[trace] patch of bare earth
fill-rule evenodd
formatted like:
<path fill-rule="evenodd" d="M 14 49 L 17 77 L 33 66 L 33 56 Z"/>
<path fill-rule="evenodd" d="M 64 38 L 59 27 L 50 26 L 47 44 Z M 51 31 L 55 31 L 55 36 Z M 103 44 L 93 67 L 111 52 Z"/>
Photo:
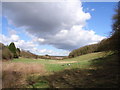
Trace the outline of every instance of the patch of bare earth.
<path fill-rule="evenodd" d="M 57 62 L 52 62 L 55 64 L 61 64 L 72 63 L 77 63 L 79 61 L 59 61 Z"/>

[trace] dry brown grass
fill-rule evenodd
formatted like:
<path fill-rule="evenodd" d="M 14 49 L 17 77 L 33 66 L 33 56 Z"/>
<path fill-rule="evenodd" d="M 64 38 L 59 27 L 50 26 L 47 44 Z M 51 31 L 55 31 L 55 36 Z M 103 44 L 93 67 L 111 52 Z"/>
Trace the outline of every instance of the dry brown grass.
<path fill-rule="evenodd" d="M 27 77 L 32 74 L 38 74 L 42 75 L 45 71 L 43 65 L 37 64 L 32 64 L 18 63 L 13 63 L 9 62 L 8 64 L 8 62 L 6 63 L 4 62 L 2 66 L 3 66 L 2 69 L 2 79 L 3 83 L 2 81 L 2 87 L 5 88 L 14 88 L 18 87 L 16 88 L 20 87 L 26 83 L 27 82 L 25 82 Z"/>
<path fill-rule="evenodd" d="M 61 64 L 72 63 L 77 63 L 79 61 L 55 61 L 52 63 L 57 64 Z"/>

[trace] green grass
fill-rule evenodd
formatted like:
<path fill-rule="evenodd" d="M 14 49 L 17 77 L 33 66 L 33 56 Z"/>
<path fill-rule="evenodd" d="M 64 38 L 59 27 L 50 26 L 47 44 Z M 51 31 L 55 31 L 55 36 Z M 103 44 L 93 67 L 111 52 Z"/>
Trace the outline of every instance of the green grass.
<path fill-rule="evenodd" d="M 31 75 L 33 76 L 29 76 L 27 79 L 28 84 L 29 82 L 34 81 L 36 83 L 32 85 L 29 85 L 29 84 L 25 87 L 30 88 L 35 88 L 33 87 L 38 88 L 49 88 L 49 84 L 47 80 L 46 82 L 44 79 L 37 75 L 35 76 L 36 75 Z"/>
<path fill-rule="evenodd" d="M 56 87 L 63 88 L 119 88 L 119 80 L 120 76 L 119 67 L 119 59 L 117 54 L 112 54 L 108 53 L 106 54 L 102 57 L 90 60 L 90 64 L 88 68 L 79 68 L 66 70 L 58 72 L 56 72 L 52 75 L 46 76 L 46 77 L 45 81 L 46 79 L 49 83 L 49 86 L 53 88 L 58 88 Z"/>
<path fill-rule="evenodd" d="M 72 69 L 79 69 L 84 71 L 85 70 L 91 67 L 92 62 L 91 61 L 99 59 L 107 56 L 113 54 L 113 52 L 106 52 L 108 53 L 104 52 L 99 52 L 97 53 L 92 53 L 84 55 L 82 55 L 78 57 L 65 59 L 63 60 L 58 60 L 42 59 L 31 59 L 23 58 L 15 59 L 10 62 L 12 62 L 21 63 L 19 62 L 30 64 L 34 63 L 41 64 L 44 66 L 47 74 L 46 75 L 48 76 L 55 73 L 63 71 L 64 74 L 64 70 L 71 70 L 75 71 Z M 46 80 L 38 79 L 41 81 L 35 81 L 37 82 L 33 85 L 37 88 L 48 88 L 49 86 L 48 81 Z M 34 76 L 37 77 L 42 77 L 40 76 Z M 70 65 L 70 66 L 66 64 L 68 64 L 70 63 Z M 83 76 L 82 76 L 83 78 L 85 77 Z M 72 63 L 69 62 L 74 62 Z M 29 88 L 31 87 L 30 85 Z M 64 63 L 65 62 L 67 63 Z"/>
<path fill-rule="evenodd" d="M 21 62 L 30 64 L 34 63 L 38 63 L 39 65 L 39 63 L 44 65 L 46 70 L 46 71 L 51 72 L 60 71 L 66 69 L 81 68 L 85 68 L 89 67 L 90 63 L 89 61 L 91 61 L 91 60 L 99 58 L 104 56 L 105 54 L 105 52 L 99 52 L 97 53 L 93 53 L 80 56 L 75 58 L 71 58 L 62 60 L 57 60 L 43 59 L 33 59 L 21 58 L 12 60 L 12 62 L 17 62 L 17 63 Z M 69 64 L 69 61 L 70 63 L 72 61 L 78 61 L 74 63 L 71 63 L 70 64 L 70 66 L 66 65 Z M 62 62 L 66 62 L 68 63 L 60 63 Z"/>

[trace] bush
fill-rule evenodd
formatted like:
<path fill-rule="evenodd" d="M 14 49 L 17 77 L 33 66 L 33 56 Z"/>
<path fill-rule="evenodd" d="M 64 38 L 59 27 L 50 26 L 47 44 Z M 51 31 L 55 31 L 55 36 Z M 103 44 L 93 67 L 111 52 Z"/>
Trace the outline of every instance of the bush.
<path fill-rule="evenodd" d="M 21 51 L 20 50 L 18 47 L 16 50 L 17 55 L 20 56 Z"/>
<path fill-rule="evenodd" d="M 12 42 L 11 44 L 10 42 L 9 49 L 13 54 L 13 57 L 16 58 L 18 58 L 17 51 L 17 50 L 14 43 Z"/>
<path fill-rule="evenodd" d="M 13 58 L 13 55 L 11 51 L 5 46 L 3 45 L 5 44 L 0 43 L 0 54 L 2 59 L 4 59 L 8 60 Z"/>

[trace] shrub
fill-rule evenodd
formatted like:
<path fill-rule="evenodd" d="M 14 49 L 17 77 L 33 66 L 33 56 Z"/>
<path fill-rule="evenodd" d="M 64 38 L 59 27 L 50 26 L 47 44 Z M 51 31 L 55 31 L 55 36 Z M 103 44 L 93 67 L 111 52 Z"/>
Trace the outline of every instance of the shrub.
<path fill-rule="evenodd" d="M 16 50 L 18 56 L 20 56 L 21 51 L 20 50 L 18 47 Z"/>
<path fill-rule="evenodd" d="M 8 60 L 13 58 L 13 55 L 9 49 L 4 47 L 2 51 L 2 57 L 3 59 L 7 59 Z"/>
<path fill-rule="evenodd" d="M 0 43 L 0 53 L 1 57 L 0 55 L 1 59 L 3 59 L 8 60 L 13 58 L 13 54 L 12 53 L 8 48 L 8 46 L 7 48 L 4 44 Z"/>
<path fill-rule="evenodd" d="M 17 51 L 17 50 L 14 43 L 12 42 L 11 44 L 10 42 L 9 49 L 13 54 L 13 57 L 16 58 L 18 58 Z"/>

